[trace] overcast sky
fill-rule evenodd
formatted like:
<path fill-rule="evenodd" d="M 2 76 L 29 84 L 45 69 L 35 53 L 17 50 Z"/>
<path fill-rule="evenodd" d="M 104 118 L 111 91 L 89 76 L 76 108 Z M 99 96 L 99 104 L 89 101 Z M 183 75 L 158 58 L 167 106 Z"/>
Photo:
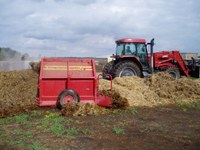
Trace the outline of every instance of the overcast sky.
<path fill-rule="evenodd" d="M 200 0 L 116 0 L 0 0 L 0 47 L 8 47 L 20 51 L 22 54 L 27 53 L 32 56 L 61 56 L 66 57 L 71 56 L 102 57 L 109 56 L 115 52 L 115 40 L 122 38 L 144 38 L 148 41 L 155 37 L 155 51 L 166 50 L 179 50 L 182 52 L 197 52 L 200 54 Z"/>

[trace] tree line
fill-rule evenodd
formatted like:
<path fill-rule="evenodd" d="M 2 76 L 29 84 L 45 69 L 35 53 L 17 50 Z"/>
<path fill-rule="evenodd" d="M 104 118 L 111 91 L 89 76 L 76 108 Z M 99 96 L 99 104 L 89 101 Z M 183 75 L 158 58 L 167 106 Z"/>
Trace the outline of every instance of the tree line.
<path fill-rule="evenodd" d="M 21 55 L 22 56 L 20 52 L 17 51 L 10 48 L 0 48 L 0 61 L 4 61 L 15 60 L 21 59 Z"/>

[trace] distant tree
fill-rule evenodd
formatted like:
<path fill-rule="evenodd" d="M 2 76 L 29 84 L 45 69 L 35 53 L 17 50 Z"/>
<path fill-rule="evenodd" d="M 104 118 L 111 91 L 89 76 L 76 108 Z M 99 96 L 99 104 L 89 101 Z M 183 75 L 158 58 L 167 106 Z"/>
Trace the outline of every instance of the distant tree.
<path fill-rule="evenodd" d="M 9 48 L 0 48 L 0 61 L 15 60 L 17 60 L 21 58 L 21 53 L 16 51 L 17 50 L 13 50 Z"/>
<path fill-rule="evenodd" d="M 27 53 L 26 53 L 21 56 L 21 60 L 24 61 L 28 59 L 29 58 L 29 54 Z"/>

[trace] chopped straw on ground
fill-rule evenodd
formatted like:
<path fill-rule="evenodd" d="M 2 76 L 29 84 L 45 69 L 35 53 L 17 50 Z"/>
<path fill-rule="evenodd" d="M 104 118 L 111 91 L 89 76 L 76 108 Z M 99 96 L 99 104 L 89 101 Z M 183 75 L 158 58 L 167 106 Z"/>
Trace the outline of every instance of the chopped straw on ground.
<path fill-rule="evenodd" d="M 176 80 L 171 77 L 166 73 L 162 72 L 163 73 L 159 73 L 155 74 L 148 78 L 129 77 L 119 78 L 115 78 L 113 81 L 113 102 L 114 106 L 122 107 L 127 106 L 149 106 L 173 104 L 180 102 L 200 103 L 200 80 L 192 80 L 184 77 L 178 80 Z M 105 80 L 101 80 L 100 89 L 105 93 L 107 93 L 109 86 L 109 81 Z M 114 96 L 117 95 L 117 98 Z M 123 102 L 120 100 L 123 99 Z"/>
<path fill-rule="evenodd" d="M 70 103 L 64 106 L 61 111 L 62 115 L 67 116 L 82 116 L 95 115 L 104 114 L 108 112 L 109 111 L 105 108 L 99 106 L 95 104 L 83 103 L 71 102 L 73 103 Z"/>
<path fill-rule="evenodd" d="M 38 80 L 38 74 L 35 72 L 31 70 L 24 70 L 22 71 L 1 71 L 0 74 L 0 117 L 3 117 L 7 115 L 13 115 L 19 112 L 29 111 L 30 110 L 35 108 L 35 102 L 37 94 Z"/>
<path fill-rule="evenodd" d="M 148 78 L 129 77 L 119 78 L 115 78 L 113 81 L 112 108 L 126 108 L 130 106 L 152 106 L 161 105 L 176 104 L 180 102 L 200 103 L 200 79 L 194 80 L 189 79 L 184 77 L 178 80 L 173 79 L 166 73 L 157 73 Z M 36 68 L 35 70 L 11 71 L 1 71 L 0 74 L 0 117 L 4 117 L 8 115 L 13 115 L 20 112 L 30 111 L 36 107 L 35 102 L 37 96 L 38 80 L 38 64 L 31 64 Z M 107 112 L 107 109 L 91 104 L 72 103 L 64 107 L 62 111 L 62 115 L 69 115 L 80 116 L 101 114 Z M 109 93 L 110 81 L 101 79 L 100 82 L 100 89 L 103 93 L 107 94 Z"/>

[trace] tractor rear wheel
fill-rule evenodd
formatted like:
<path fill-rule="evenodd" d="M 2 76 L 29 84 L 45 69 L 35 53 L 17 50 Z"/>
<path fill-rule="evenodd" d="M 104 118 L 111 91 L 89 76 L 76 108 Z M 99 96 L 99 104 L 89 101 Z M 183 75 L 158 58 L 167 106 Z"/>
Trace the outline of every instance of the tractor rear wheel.
<path fill-rule="evenodd" d="M 168 72 L 170 76 L 176 79 L 179 79 L 180 77 L 180 72 L 177 68 L 171 67 L 169 67 L 166 71 Z"/>
<path fill-rule="evenodd" d="M 105 64 L 105 66 L 103 68 L 102 73 L 105 74 L 110 74 L 112 76 L 111 72 L 114 62 L 113 60 Z M 102 78 L 108 79 L 108 77 L 104 77 Z"/>
<path fill-rule="evenodd" d="M 80 100 L 80 98 L 78 94 L 73 90 L 67 89 L 63 91 L 62 91 L 59 96 L 58 99 L 57 103 L 57 107 L 60 109 L 62 109 L 63 106 L 68 103 L 73 102 L 79 102 Z"/>
<path fill-rule="evenodd" d="M 113 76 L 116 77 L 132 76 L 135 76 L 142 77 L 142 72 L 138 65 L 133 62 L 129 61 L 123 61 L 121 62 L 114 67 L 113 72 Z"/>

